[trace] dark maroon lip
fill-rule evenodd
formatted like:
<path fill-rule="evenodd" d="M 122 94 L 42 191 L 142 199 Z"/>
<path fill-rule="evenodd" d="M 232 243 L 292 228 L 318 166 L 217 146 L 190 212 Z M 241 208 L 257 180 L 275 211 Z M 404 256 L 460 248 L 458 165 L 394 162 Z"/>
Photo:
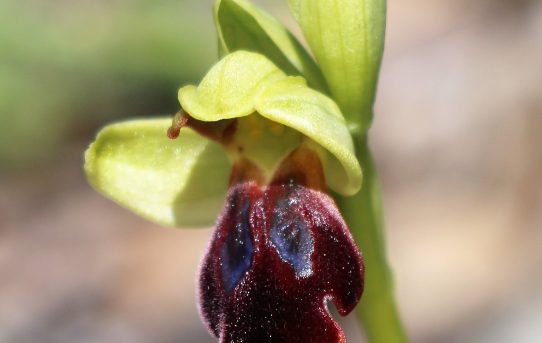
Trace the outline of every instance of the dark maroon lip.
<path fill-rule="evenodd" d="M 222 342 L 345 342 L 345 336 L 338 324 L 332 319 L 325 304 L 328 299 L 334 303 L 341 315 L 345 315 L 353 309 L 359 300 L 363 289 L 363 262 L 354 242 L 332 199 L 326 194 L 294 182 L 277 182 L 267 186 L 248 181 L 231 185 L 224 208 L 201 268 L 199 284 L 201 312 L 211 331 Z"/>

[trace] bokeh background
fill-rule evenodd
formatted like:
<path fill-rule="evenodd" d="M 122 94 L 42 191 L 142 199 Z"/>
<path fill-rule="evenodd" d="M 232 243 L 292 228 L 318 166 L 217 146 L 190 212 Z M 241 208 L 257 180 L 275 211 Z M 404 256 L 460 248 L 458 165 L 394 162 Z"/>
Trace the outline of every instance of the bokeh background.
<path fill-rule="evenodd" d="M 0 0 L 0 342 L 28 343 L 99 342 L 214 342 L 198 319 L 195 295 L 195 274 L 211 230 L 175 230 L 158 227 L 135 216 L 97 194 L 87 184 L 81 171 L 82 153 L 101 125 L 124 118 L 176 113 L 178 107 L 176 97 L 178 86 L 197 81 L 216 59 L 216 46 L 211 15 L 212 0 L 24 0 Z M 394 270 L 400 309 L 413 342 L 542 342 L 542 2 L 535 0 L 389 0 L 387 40 L 371 140 L 383 181 L 389 255 Z M 261 1 L 256 1 L 299 33 L 283 1 Z M 364 341 L 352 318 L 344 319 L 351 342 Z"/>

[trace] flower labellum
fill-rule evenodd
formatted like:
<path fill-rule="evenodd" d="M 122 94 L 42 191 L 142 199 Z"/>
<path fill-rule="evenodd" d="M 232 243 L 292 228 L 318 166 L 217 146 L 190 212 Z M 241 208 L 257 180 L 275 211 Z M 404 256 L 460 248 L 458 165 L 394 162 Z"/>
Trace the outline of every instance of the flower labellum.
<path fill-rule="evenodd" d="M 225 205 L 201 267 L 199 283 L 201 314 L 212 333 L 224 342 L 347 342 L 344 333 L 328 312 L 326 302 L 331 299 L 341 315 L 347 315 L 359 301 L 363 288 L 363 265 L 361 257 L 345 223 L 338 211 L 334 202 L 323 190 L 325 186 L 322 168 L 317 155 L 309 149 L 302 146 L 285 158 L 269 185 L 262 185 L 254 177 L 257 173 L 257 167 L 244 160 L 234 167 Z"/>

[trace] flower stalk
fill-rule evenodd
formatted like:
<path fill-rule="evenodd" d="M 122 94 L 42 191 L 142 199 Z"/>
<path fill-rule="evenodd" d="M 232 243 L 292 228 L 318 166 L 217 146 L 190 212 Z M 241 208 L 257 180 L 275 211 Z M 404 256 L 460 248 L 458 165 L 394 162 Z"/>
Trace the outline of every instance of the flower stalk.
<path fill-rule="evenodd" d="M 356 243 L 363 252 L 364 259 L 367 266 L 364 296 L 356 309 L 357 317 L 364 330 L 369 342 L 374 343 L 403 343 L 408 342 L 397 308 L 394 291 L 393 278 L 386 256 L 386 252 L 381 194 L 381 190 L 377 170 L 368 145 L 368 136 L 361 135 L 354 138 L 356 153 L 364 172 L 364 180 L 362 188 L 357 194 L 351 197 L 336 196 L 336 200 L 345 220 L 350 227 Z"/>

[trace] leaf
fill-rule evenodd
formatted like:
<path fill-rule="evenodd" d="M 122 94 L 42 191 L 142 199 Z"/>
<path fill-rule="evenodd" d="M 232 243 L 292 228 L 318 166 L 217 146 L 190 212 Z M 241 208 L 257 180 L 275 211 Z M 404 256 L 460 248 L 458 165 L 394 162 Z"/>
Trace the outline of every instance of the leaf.
<path fill-rule="evenodd" d="M 171 123 L 171 119 L 152 119 L 150 120 L 136 120 L 112 124 L 102 129 L 85 153 L 85 171 L 90 184 L 101 193 L 123 206 L 152 221 L 165 226 L 207 226 L 212 225 L 222 206 L 228 183 L 230 164 L 225 154 L 219 145 L 201 137 L 190 129 L 183 128 L 178 139 L 174 140 L 167 139 L 166 132 Z"/>
<path fill-rule="evenodd" d="M 294 36 L 280 23 L 274 18 L 245 0 L 217 0 L 215 4 L 215 18 L 219 39 L 219 46 L 223 55 L 228 52 L 233 52 L 239 50 L 246 50 L 263 54 L 288 75 L 303 75 L 310 86 L 323 92 L 327 92 L 327 87 L 321 71 L 309 54 Z"/>
<path fill-rule="evenodd" d="M 362 176 L 361 168 L 355 156 L 352 140 L 345 121 L 337 105 L 328 97 L 308 87 L 302 77 L 287 76 L 262 55 L 244 51 L 238 51 L 228 55 L 214 66 L 204 78 L 198 87 L 192 86 L 183 87 L 179 91 L 179 99 L 182 107 L 193 118 L 203 121 L 216 121 L 224 119 L 245 117 L 257 113 L 269 120 L 287 126 L 308 137 L 326 150 L 322 155 L 328 186 L 340 194 L 349 195 L 356 193 L 360 188 Z M 282 141 L 274 145 L 254 143 L 253 146 L 268 150 L 277 149 L 285 150 Z"/>
<path fill-rule="evenodd" d="M 333 97 L 337 102 L 350 125 L 357 127 L 363 132 L 367 130 L 371 121 L 379 69 L 383 52 L 384 42 L 386 0 L 287 0 L 296 19 L 299 23 L 306 39 L 314 54 L 321 68 Z"/>

